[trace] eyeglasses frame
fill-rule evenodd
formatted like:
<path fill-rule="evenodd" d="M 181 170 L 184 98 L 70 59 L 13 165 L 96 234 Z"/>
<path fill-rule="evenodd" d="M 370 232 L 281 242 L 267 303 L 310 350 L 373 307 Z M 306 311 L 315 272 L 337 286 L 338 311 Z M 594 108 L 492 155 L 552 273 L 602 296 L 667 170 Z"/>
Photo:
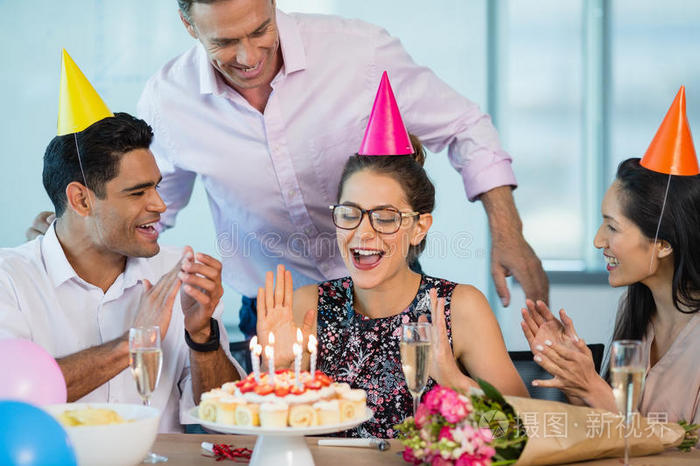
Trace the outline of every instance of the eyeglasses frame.
<path fill-rule="evenodd" d="M 413 211 L 403 212 L 391 207 L 385 207 L 374 209 L 368 209 L 366 210 L 354 205 L 340 204 L 329 205 L 329 208 L 332 212 L 332 217 L 334 225 L 338 228 L 345 230 L 356 230 L 361 224 L 365 214 L 367 214 L 371 226 L 376 233 L 381 234 L 393 234 L 399 231 L 403 223 L 404 218 L 409 218 L 418 216 L 422 213 Z M 372 213 L 376 211 L 380 211 L 383 210 L 389 210 L 400 214 L 400 221 L 394 231 L 390 232 L 383 232 L 378 230 L 375 226 L 373 220 Z M 342 227 L 336 224 L 334 212 L 337 207 L 349 207 L 359 209 L 361 213 L 359 220 L 356 226 L 351 228 Z"/>

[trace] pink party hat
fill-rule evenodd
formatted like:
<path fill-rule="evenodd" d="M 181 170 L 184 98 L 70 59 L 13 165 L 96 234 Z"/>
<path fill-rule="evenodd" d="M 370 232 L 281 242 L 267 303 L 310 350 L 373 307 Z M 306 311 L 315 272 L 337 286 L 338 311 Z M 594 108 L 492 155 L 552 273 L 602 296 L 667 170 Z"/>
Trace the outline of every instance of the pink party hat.
<path fill-rule="evenodd" d="M 374 102 L 361 146 L 358 155 L 372 156 L 391 155 L 408 155 L 414 153 L 414 149 L 410 141 L 409 136 L 400 114 L 386 71 L 384 71 Z"/>

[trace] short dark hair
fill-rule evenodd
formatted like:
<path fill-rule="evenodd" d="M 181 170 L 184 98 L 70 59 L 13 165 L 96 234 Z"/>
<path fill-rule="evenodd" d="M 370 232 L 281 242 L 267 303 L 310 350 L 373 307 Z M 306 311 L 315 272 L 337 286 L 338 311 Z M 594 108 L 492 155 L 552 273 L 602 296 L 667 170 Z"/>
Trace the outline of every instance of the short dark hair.
<path fill-rule="evenodd" d="M 57 216 L 61 216 L 65 210 L 67 202 L 65 191 L 67 186 L 72 182 L 86 183 L 100 200 L 106 196 L 105 184 L 118 175 L 119 163 L 124 154 L 136 149 L 149 149 L 153 136 L 152 129 L 147 123 L 126 113 L 117 113 L 112 117 L 104 118 L 78 133 L 54 137 L 45 150 L 43 172 L 43 184 L 55 210 Z M 85 178 L 83 178 L 76 148 L 76 140 L 79 147 Z"/>
<path fill-rule="evenodd" d="M 435 202 L 435 188 L 423 167 L 425 159 L 425 152 L 419 139 L 411 134 L 410 138 L 414 149 L 414 155 L 380 156 L 371 156 L 353 155 L 347 160 L 342 173 L 338 188 L 337 201 L 340 201 L 344 185 L 349 177 L 355 173 L 366 170 L 392 177 L 400 184 L 412 209 L 420 213 L 430 213 L 434 210 Z M 409 250 L 407 258 L 408 264 L 412 264 L 426 247 L 426 237 L 417 245 L 412 245 Z"/>
<path fill-rule="evenodd" d="M 196 3 L 212 4 L 223 0 L 177 0 L 178 6 L 181 11 L 183 15 L 187 20 L 191 22 L 190 11 L 193 4 Z"/>

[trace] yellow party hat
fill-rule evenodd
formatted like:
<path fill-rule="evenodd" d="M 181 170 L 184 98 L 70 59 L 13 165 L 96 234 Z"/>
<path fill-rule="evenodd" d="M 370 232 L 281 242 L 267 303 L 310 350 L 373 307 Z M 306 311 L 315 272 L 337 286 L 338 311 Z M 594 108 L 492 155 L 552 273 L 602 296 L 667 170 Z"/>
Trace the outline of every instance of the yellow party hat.
<path fill-rule="evenodd" d="M 57 136 L 80 132 L 94 123 L 107 117 L 114 116 L 87 79 L 66 51 L 63 48 L 59 102 L 58 127 Z"/>

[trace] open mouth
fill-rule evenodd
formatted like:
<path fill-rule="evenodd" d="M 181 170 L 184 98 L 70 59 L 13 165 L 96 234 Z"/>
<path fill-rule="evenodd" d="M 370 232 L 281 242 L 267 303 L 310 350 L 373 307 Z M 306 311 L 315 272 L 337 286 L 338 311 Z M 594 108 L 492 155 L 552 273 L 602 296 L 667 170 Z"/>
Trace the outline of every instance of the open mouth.
<path fill-rule="evenodd" d="M 139 225 L 136 228 L 137 231 L 145 236 L 150 239 L 157 239 L 159 234 L 158 230 L 155 227 L 158 221 L 147 223 Z"/>
<path fill-rule="evenodd" d="M 606 255 L 604 255 L 604 256 L 606 263 L 606 267 L 608 271 L 609 271 L 617 267 L 620 263 L 618 259 L 614 257 Z"/>
<path fill-rule="evenodd" d="M 234 65 L 233 68 L 238 74 L 244 77 L 248 77 L 248 78 L 257 76 L 261 70 L 264 60 L 260 60 L 255 66 L 251 67 L 247 67 L 239 65 Z"/>
<path fill-rule="evenodd" d="M 351 248 L 350 251 L 352 256 L 353 264 L 355 267 L 361 270 L 368 270 L 377 266 L 385 254 L 383 251 L 374 249 L 358 248 Z"/>

